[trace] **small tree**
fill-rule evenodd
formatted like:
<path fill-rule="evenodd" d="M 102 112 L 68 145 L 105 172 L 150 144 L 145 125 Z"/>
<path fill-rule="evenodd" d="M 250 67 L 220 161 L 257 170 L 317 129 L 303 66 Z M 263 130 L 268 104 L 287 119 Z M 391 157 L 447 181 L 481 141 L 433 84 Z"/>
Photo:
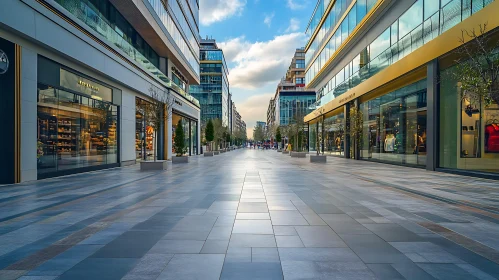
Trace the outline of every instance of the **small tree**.
<path fill-rule="evenodd" d="M 469 30 L 463 30 L 459 41 L 462 45 L 458 50 L 462 57 L 457 61 L 457 71 L 456 76 L 460 83 L 462 98 L 470 102 L 470 108 L 466 108 L 468 111 L 474 108 L 479 108 L 482 101 L 487 108 L 493 102 L 499 103 L 499 53 L 498 49 L 499 45 L 495 39 L 491 38 L 491 32 L 487 33 L 487 23 L 480 24 L 478 33 L 475 29 Z"/>
<path fill-rule="evenodd" d="M 182 122 L 180 119 L 175 130 L 174 145 L 175 152 L 178 157 L 183 155 L 187 152 L 187 148 L 185 144 L 185 137 Z"/>
<path fill-rule="evenodd" d="M 206 141 L 211 152 L 212 148 L 211 146 L 215 136 L 214 135 L 214 128 L 212 120 L 208 120 L 205 131 L 205 135 Z"/>
<path fill-rule="evenodd" d="M 361 110 L 353 106 L 350 110 L 350 119 L 349 126 L 347 130 L 350 135 L 350 136 L 353 141 L 355 149 L 353 150 L 358 151 L 362 148 L 361 147 L 363 136 L 363 114 Z M 358 157 L 354 155 L 354 159 Z"/>
<path fill-rule="evenodd" d="M 279 143 L 281 142 L 282 138 L 280 128 L 281 127 L 277 127 L 276 131 L 276 135 L 275 139 L 278 144 L 278 150 L 279 148 Z"/>
<path fill-rule="evenodd" d="M 157 145 L 156 143 L 158 131 L 162 124 L 166 123 L 170 118 L 172 113 L 172 109 L 174 105 L 174 97 L 170 93 L 160 89 L 151 85 L 149 89 L 151 100 L 150 102 L 141 102 L 142 109 L 147 125 L 153 129 L 153 142 L 156 147 L 154 149 L 154 161 L 158 160 L 157 159 Z"/>

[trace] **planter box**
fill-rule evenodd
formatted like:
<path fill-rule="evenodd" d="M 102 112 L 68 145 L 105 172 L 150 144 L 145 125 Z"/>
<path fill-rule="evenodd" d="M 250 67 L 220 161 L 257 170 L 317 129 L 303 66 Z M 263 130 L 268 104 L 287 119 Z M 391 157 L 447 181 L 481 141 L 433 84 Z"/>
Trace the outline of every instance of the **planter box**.
<path fill-rule="evenodd" d="M 188 163 L 189 161 L 189 157 L 187 156 L 174 156 L 176 157 L 172 157 L 172 163 L 176 164 L 179 163 Z"/>
<path fill-rule="evenodd" d="M 282 151 L 282 154 L 289 154 L 291 152 L 287 151 Z"/>
<path fill-rule="evenodd" d="M 221 150 L 220 153 L 225 153 L 226 151 L 225 150 Z"/>
<path fill-rule="evenodd" d="M 309 153 L 305 152 L 292 152 L 291 155 L 291 157 L 296 158 L 306 158 L 306 155 Z"/>
<path fill-rule="evenodd" d="M 323 155 L 310 155 L 310 162 L 317 163 L 326 163 L 327 161 L 327 156 Z"/>
<path fill-rule="evenodd" d="M 162 170 L 166 170 L 167 168 L 167 161 L 163 160 L 159 160 L 155 161 L 141 161 L 140 164 L 140 170 L 143 171 Z"/>
<path fill-rule="evenodd" d="M 220 153 L 220 151 L 214 151 L 214 153 L 213 151 L 214 155 L 219 155 Z"/>
<path fill-rule="evenodd" d="M 277 152 L 282 152 L 282 150 L 280 149 L 278 149 Z"/>
<path fill-rule="evenodd" d="M 214 152 L 204 152 L 204 156 L 207 157 L 212 157 L 214 154 Z"/>

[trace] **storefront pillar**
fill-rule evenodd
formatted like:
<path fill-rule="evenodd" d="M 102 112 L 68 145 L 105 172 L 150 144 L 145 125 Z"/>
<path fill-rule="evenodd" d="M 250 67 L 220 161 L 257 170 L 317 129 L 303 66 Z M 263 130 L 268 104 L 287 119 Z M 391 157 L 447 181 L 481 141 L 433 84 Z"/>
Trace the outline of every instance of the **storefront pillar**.
<path fill-rule="evenodd" d="M 326 116 L 322 115 L 322 121 L 321 119 L 322 123 L 321 136 L 321 143 L 322 145 L 321 150 L 322 154 L 324 154 L 325 148 L 325 117 Z"/>
<path fill-rule="evenodd" d="M 157 132 L 158 137 L 156 141 L 157 149 L 157 159 L 160 160 L 165 160 L 165 152 L 164 154 L 165 146 L 165 125 L 166 119 L 164 116 L 164 111 L 163 114 L 162 120 L 163 118 L 163 120 L 160 125 L 158 133 Z"/>
<path fill-rule="evenodd" d="M 344 140 L 344 157 L 348 159 L 349 158 L 351 158 L 350 153 L 350 106 L 351 108 L 350 103 L 346 103 L 344 106 L 344 120 L 345 136 L 343 142 Z"/>
<path fill-rule="evenodd" d="M 438 163 L 438 124 L 439 118 L 438 114 L 439 102 L 439 70 L 438 59 L 434 59 L 427 64 L 427 131 L 426 146 L 427 148 L 426 169 L 431 171 L 435 171 Z"/>

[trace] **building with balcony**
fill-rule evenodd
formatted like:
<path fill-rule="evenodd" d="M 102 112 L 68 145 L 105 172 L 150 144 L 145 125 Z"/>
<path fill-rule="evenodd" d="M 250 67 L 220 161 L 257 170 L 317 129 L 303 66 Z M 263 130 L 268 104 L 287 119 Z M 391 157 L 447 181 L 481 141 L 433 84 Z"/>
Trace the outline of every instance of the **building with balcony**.
<path fill-rule="evenodd" d="M 310 138 L 319 139 L 319 145 L 314 139 L 310 141 L 310 150 L 321 149 L 324 153 L 351 158 L 417 167 L 435 170 L 473 174 L 480 176 L 496 177 L 499 172 L 499 155 L 496 143 L 499 138 L 495 138 L 499 108 L 496 99 L 488 103 L 471 104 L 469 100 L 462 100 L 461 86 L 465 79 L 458 78 L 457 60 L 465 61 L 470 58 L 457 50 L 464 45 L 459 39 L 464 31 L 479 30 L 481 25 L 488 24 L 484 34 L 489 43 L 497 46 L 499 19 L 496 15 L 499 8 L 499 1 L 483 0 L 464 1 L 458 0 L 435 1 L 429 0 L 387 1 L 363 0 L 319 0 L 305 32 L 310 38 L 305 48 L 306 88 L 317 90 L 316 109 L 303 119 L 310 125 Z"/>
<path fill-rule="evenodd" d="M 162 1 L 158 0 L 130 1 L 106 0 L 13 0 L 4 2 L 0 11 L 0 54 L 4 54 L 0 68 L 0 87 L 5 98 L 0 115 L 8 122 L 2 142 L 4 146 L 2 157 L 7 164 L 0 177 L 0 183 L 15 183 L 112 167 L 130 165 L 142 160 L 167 159 L 172 156 L 172 140 L 175 127 L 182 120 L 189 154 L 197 154 L 199 149 L 200 104 L 189 92 L 189 85 L 199 85 L 199 7 L 197 1 L 187 0 Z M 160 126 L 154 131 L 151 117 L 144 108 L 153 101 L 153 95 L 161 100 L 169 97 L 171 105 Z"/>
<path fill-rule="evenodd" d="M 223 50 L 218 47 L 215 39 L 209 39 L 208 38 L 200 40 L 200 84 L 191 86 L 191 94 L 199 100 L 201 105 L 201 119 L 203 123 L 210 119 L 220 119 L 224 126 L 230 127 L 231 96 L 230 96 L 228 76 L 229 75 L 228 68 L 225 61 Z"/>
<path fill-rule="evenodd" d="M 314 90 L 305 88 L 304 73 L 305 68 L 304 61 L 305 55 L 304 48 L 297 48 L 286 73 L 277 86 L 274 97 L 270 100 L 267 112 L 267 122 L 270 128 L 275 125 L 280 126 L 285 126 L 294 123 L 296 116 L 304 116 L 311 112 L 311 106 L 315 104 L 316 94 Z"/>

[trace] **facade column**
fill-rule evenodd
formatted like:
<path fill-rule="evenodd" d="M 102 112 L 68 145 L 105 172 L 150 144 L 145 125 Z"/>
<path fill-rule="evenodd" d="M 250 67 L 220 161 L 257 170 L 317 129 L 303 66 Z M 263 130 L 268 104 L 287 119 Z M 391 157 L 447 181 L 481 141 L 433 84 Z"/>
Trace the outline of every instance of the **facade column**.
<path fill-rule="evenodd" d="M 164 57 L 160 57 L 159 60 L 159 69 L 163 74 L 167 76 L 168 74 L 168 59 Z"/>
<path fill-rule="evenodd" d="M 324 135 L 325 127 L 325 117 L 326 116 L 322 115 L 322 121 L 321 138 L 321 142 L 322 146 L 321 150 L 322 154 L 324 154 L 325 140 L 325 133 Z"/>
<path fill-rule="evenodd" d="M 165 118 L 164 141 L 164 150 L 163 152 L 164 156 L 164 160 L 166 160 L 171 159 L 173 142 L 172 141 L 172 117 L 173 111 L 172 113 L 172 108 L 166 108 L 171 111 L 167 115 L 171 116 L 166 120 Z"/>
<path fill-rule="evenodd" d="M 432 171 L 436 169 L 438 162 L 438 122 L 439 118 L 438 114 L 439 108 L 439 70 L 438 59 L 434 59 L 427 64 L 427 128 L 426 149 L 427 153 L 426 164 L 426 169 Z"/>
<path fill-rule="evenodd" d="M 352 158 L 350 156 L 350 103 L 346 103 L 344 106 L 344 157 L 348 159 L 348 158 Z"/>
<path fill-rule="evenodd" d="M 156 146 L 157 152 L 156 152 L 158 161 L 159 160 L 165 160 L 165 151 L 164 153 L 165 147 L 165 131 L 164 133 L 166 119 L 164 113 L 165 112 L 162 112 L 162 117 L 163 121 L 161 123 L 157 133 Z M 163 111 L 165 111 L 167 109 L 165 108 Z"/>

